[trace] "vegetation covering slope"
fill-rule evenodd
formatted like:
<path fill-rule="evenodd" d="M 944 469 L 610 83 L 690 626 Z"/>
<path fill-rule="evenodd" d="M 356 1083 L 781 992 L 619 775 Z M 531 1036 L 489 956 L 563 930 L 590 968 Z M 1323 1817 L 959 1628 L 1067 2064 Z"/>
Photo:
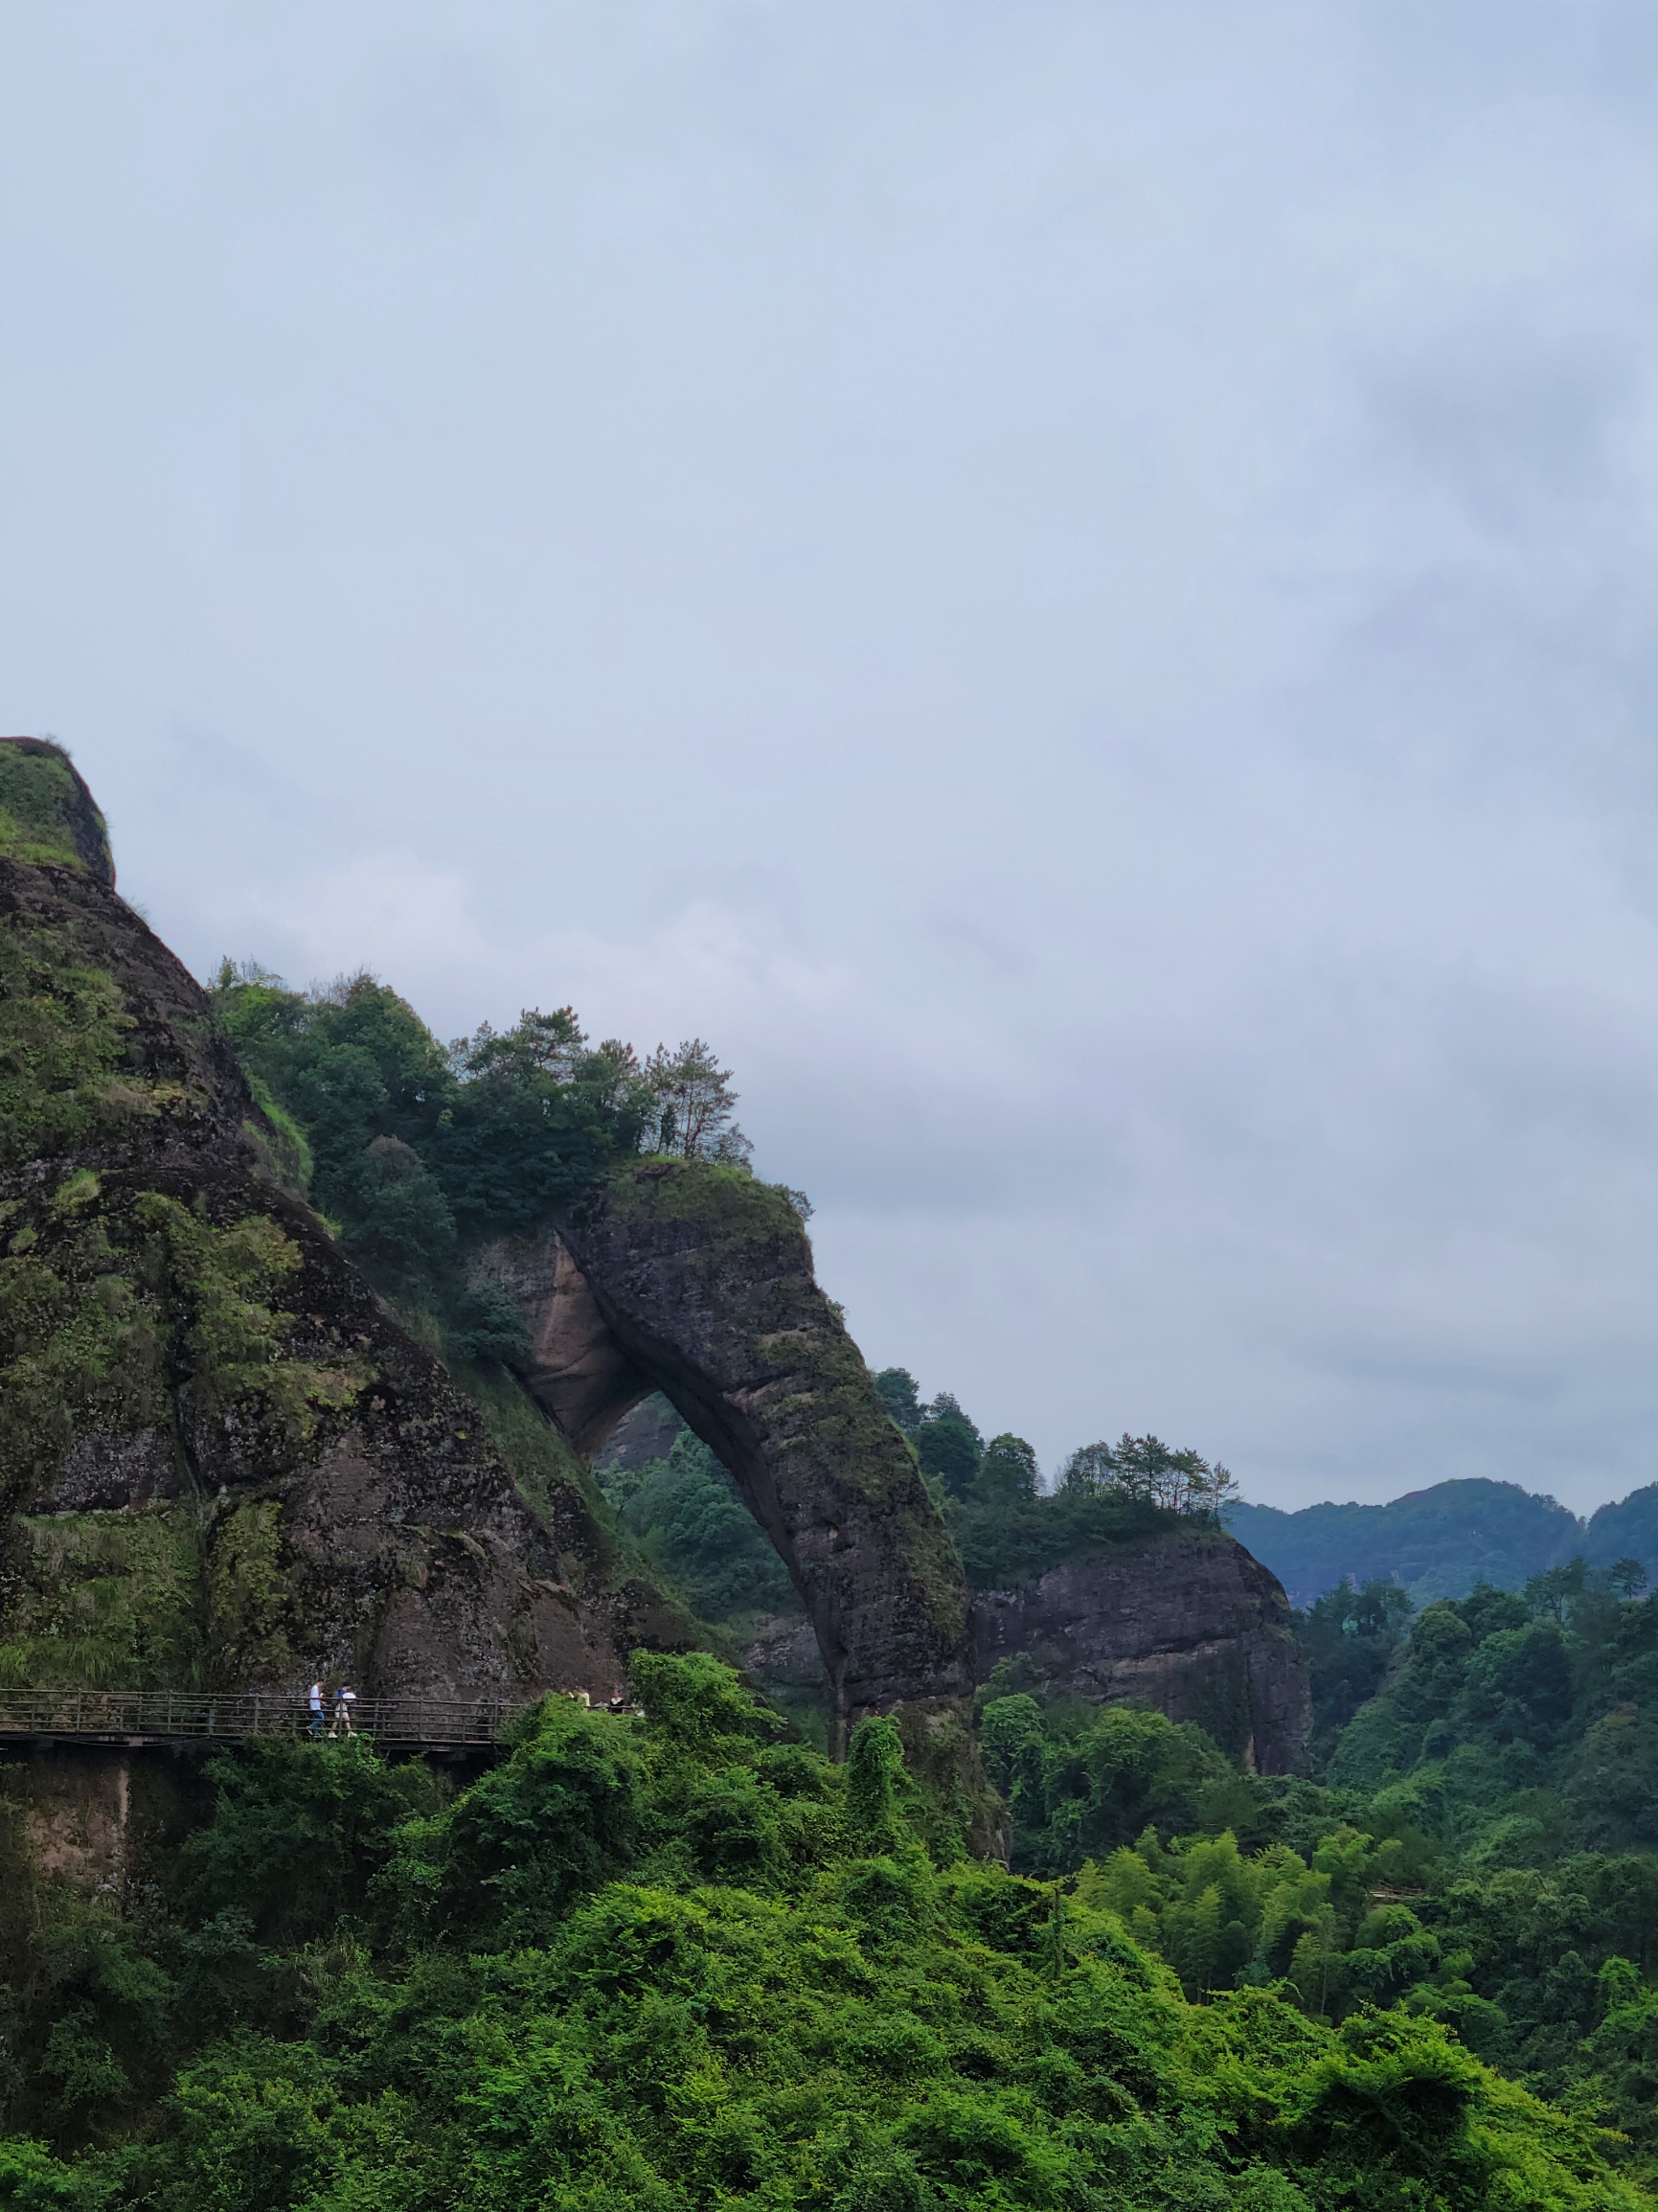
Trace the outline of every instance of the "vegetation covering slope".
<path fill-rule="evenodd" d="M 1226 1525 L 1279 1578 L 1294 1604 L 1305 1605 L 1351 1576 L 1396 1579 L 1420 1606 L 1441 1596 L 1462 1597 L 1479 1581 L 1510 1589 L 1582 1547 L 1583 1530 L 1578 1518 L 1551 1498 L 1536 1496 L 1510 1483 L 1467 1479 L 1442 1483 L 1381 1505 L 1321 1504 L 1291 1513 L 1240 1501 L 1226 1509 Z"/>
<path fill-rule="evenodd" d="M 387 1768 L 361 1745 L 262 1745 L 216 1765 L 214 1809 L 141 1898 L 56 1906 L 37 1932 L 12 1927 L 14 2009 L 5 2086 L 16 2135 L 0 2147 L 0 2203 L 199 2212 L 681 2212 L 812 2206 L 834 2212 L 945 2212 L 945 2207 L 1203 2208 L 1534 2207 L 1614 2212 L 1653 2202 L 1588 2120 L 1553 2110 L 1488 2069 L 1438 2018 L 1391 2007 L 1317 2019 L 1292 1991 L 1243 1987 L 1196 2004 L 1134 1930 L 1141 1910 L 1114 1861 L 1067 1892 L 932 1847 L 890 1722 L 866 1722 L 842 1769 L 791 1743 L 716 1662 L 702 1655 L 637 1661 L 638 1718 L 594 1714 L 555 1697 L 529 1715 L 511 1759 L 446 1805 L 418 1768 Z"/>
<path fill-rule="evenodd" d="M 1408 1598 L 1390 1584 L 1328 1593 L 1297 1624 L 1312 1667 L 1322 1780 L 1270 1781 L 1237 1773 L 1197 1732 L 1150 1716 L 1057 1700 L 1010 1669 L 981 1694 L 987 1764 L 1014 1809 L 1015 1865 L 1045 1874 L 1083 1869 L 1079 1892 L 1122 1914 L 1137 1938 L 1174 1965 L 1188 1990 L 1287 1982 L 1311 2012 L 1339 2022 L 1368 2005 L 1392 2003 L 1454 2025 L 1464 2043 L 1541 2093 L 1607 2115 L 1650 2158 L 1658 2138 L 1658 1608 L 1643 1601 L 1638 1562 L 1609 1573 L 1579 1561 L 1542 1574 L 1518 1595 L 1482 1586 L 1462 1601 L 1437 1601 L 1411 1621 Z"/>
<path fill-rule="evenodd" d="M 0 742 L 0 855 L 34 864 L 49 863 L 89 873 L 112 884 L 115 873 L 104 821 L 83 781 L 63 750 L 50 741 L 14 737 Z"/>
<path fill-rule="evenodd" d="M 643 1555 L 682 1595 L 700 1618 L 740 1633 L 743 1627 L 765 1616 L 798 1611 L 800 1603 L 780 1557 L 738 1494 L 734 1482 L 707 1446 L 683 1426 L 666 1456 L 634 1468 L 599 1468 L 600 1486 L 617 1511 L 621 1528 L 635 1539 Z"/>
<path fill-rule="evenodd" d="M 1013 1813 L 1013 1868 L 1112 1913 L 1138 1944 L 1175 1972 L 1186 1995 L 1272 1987 L 1310 2017 L 1340 2026 L 1390 2006 L 1446 2024 L 1463 2043 L 1536 2091 L 1617 2122 L 1644 2173 L 1658 2138 L 1658 1610 L 1642 1602 L 1639 1560 L 1594 1570 L 1581 1558 L 1540 1573 L 1516 1594 L 1485 1586 L 1420 1611 L 1392 1581 L 1331 1589 L 1295 1619 L 1315 1689 L 1315 1780 L 1266 1780 L 1241 1772 L 1196 1727 L 1055 1695 L 1027 1661 L 1007 1663 L 978 1698 L 985 1759 Z M 912 1437 L 933 1417 L 966 1428 L 974 1455 L 933 1478 L 977 1582 L 1035 1570 L 1072 1547 L 1135 1532 L 1167 1512 L 1113 1481 L 1035 1497 L 1033 1455 L 1012 1437 L 987 1448 L 953 1399 L 932 1416 L 900 1370 L 879 1380 Z M 660 1463 L 627 1477 L 641 1532 L 670 1572 L 685 1571 L 683 1496 Z M 697 1478 L 715 1495 L 723 1475 L 707 1464 Z"/>

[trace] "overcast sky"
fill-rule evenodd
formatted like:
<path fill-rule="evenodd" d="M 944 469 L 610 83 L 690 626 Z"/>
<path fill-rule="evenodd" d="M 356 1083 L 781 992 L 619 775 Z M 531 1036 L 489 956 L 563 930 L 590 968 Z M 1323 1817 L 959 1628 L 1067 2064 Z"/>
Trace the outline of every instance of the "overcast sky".
<path fill-rule="evenodd" d="M 737 1071 L 759 1172 L 810 1192 L 820 1273 L 867 1353 L 1034 1442 L 1044 1462 L 1127 1426 L 1221 1456 L 1257 1501 L 1382 1498 L 1453 1475 L 1508 1477 L 1584 1510 L 1658 1476 L 1658 16 L 1649 0 L 1213 6 L 1183 0 L 598 0 L 251 7 L 2 0 L 0 49 L 0 727 L 67 741 L 109 813 L 124 889 L 201 976 L 228 950 L 306 982 L 369 964 L 444 1035 L 572 1000 L 594 1036 L 711 1039 Z"/>

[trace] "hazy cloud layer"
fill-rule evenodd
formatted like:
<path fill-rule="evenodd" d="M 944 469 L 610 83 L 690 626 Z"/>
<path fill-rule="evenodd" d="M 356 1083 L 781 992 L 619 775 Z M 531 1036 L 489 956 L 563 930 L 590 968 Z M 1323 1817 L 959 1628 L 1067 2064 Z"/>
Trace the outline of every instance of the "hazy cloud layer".
<path fill-rule="evenodd" d="M 13 0 L 0 27 L 0 726 L 64 737 L 111 813 L 125 887 L 200 973 L 227 949 L 306 979 L 369 962 L 445 1033 L 573 999 L 595 1034 L 711 1038 L 738 1066 L 761 1170 L 813 1193 L 820 1266 L 867 1350 L 1058 1455 L 1128 1425 L 1222 1454 L 1257 1498 L 1381 1497 L 1452 1474 L 1510 1475 L 1581 1508 L 1658 1476 L 1658 16 L 1642 5 L 1112 6 L 1105 0 L 630 0 L 628 5 L 95 6 Z"/>

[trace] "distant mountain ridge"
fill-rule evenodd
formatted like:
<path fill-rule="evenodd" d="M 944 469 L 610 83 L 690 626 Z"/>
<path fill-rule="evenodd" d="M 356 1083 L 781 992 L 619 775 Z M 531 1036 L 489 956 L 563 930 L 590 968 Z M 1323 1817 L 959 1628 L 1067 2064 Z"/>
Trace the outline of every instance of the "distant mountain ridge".
<path fill-rule="evenodd" d="M 1245 1502 L 1225 1510 L 1225 1525 L 1282 1582 L 1293 1605 L 1304 1607 L 1346 1580 L 1394 1579 L 1406 1588 L 1419 1608 L 1436 1598 L 1461 1598 L 1482 1580 L 1503 1589 L 1518 1589 L 1533 1575 L 1580 1554 L 1601 1567 L 1624 1558 L 1638 1558 L 1658 1586 L 1658 1483 L 1648 1485 L 1581 1519 L 1550 1496 L 1528 1493 L 1515 1484 L 1477 1478 L 1446 1481 L 1379 1505 L 1327 1502 L 1294 1512 Z"/>

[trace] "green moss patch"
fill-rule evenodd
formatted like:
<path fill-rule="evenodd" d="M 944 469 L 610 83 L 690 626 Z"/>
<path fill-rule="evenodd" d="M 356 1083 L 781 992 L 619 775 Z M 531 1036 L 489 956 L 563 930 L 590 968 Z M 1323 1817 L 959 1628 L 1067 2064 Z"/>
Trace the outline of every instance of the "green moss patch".
<path fill-rule="evenodd" d="M 81 1216 L 42 1247 L 35 1236 L 13 1235 L 11 1253 L 0 1259 L 0 1504 L 25 1499 L 48 1484 L 76 1436 L 97 1430 L 116 1437 L 170 1424 L 166 1363 L 166 1312 L 144 1253 L 117 1248 L 101 1219 Z"/>
<path fill-rule="evenodd" d="M 514 1378 L 499 1367 L 484 1367 L 451 1359 L 453 1378 L 478 1405 L 488 1437 L 508 1466 L 524 1496 L 542 1514 L 552 1511 L 556 1492 L 561 1487 L 575 1492 L 589 1511 L 602 1512 L 602 1497 L 582 1461 L 525 1393 Z"/>
<path fill-rule="evenodd" d="M 76 1438 L 96 1434 L 114 1441 L 172 1425 L 172 1393 L 186 1381 L 206 1412 L 251 1407 L 266 1429 L 292 1447 L 309 1443 L 323 1415 L 348 1406 L 374 1377 L 364 1359 L 309 1360 L 287 1355 L 295 1317 L 279 1300 L 303 1265 L 301 1249 L 275 1221 L 260 1214 L 216 1227 L 170 1196 L 153 1191 L 110 1196 L 82 1171 L 35 1207 L 35 1220 L 12 1228 L 0 1267 L 0 1503 L 23 1501 L 50 1487 Z"/>
<path fill-rule="evenodd" d="M 95 873 L 111 882 L 114 874 L 104 821 L 64 752 L 41 741 L 0 741 L 0 855 L 36 865 L 59 865 Z"/>
<path fill-rule="evenodd" d="M 20 1523 L 27 1539 L 25 1585 L 11 1607 L 6 1645 L 0 1646 L 0 1679 L 45 1689 L 193 1687 L 200 1680 L 204 1653 L 201 1608 L 201 1541 L 193 1504 L 170 1501 L 133 1511 L 28 1516 Z"/>
<path fill-rule="evenodd" d="M 621 1218 L 694 1224 L 712 1243 L 753 1243 L 801 1235 L 801 1217 L 787 1192 L 759 1180 L 745 1169 L 698 1161 L 652 1157 L 615 1169 L 604 1184 L 606 1204 Z"/>
<path fill-rule="evenodd" d="M 239 1687 L 250 1680 L 270 1681 L 294 1676 L 297 1670 L 289 1637 L 292 1594 L 283 1557 L 280 1503 L 269 1499 L 241 1501 L 216 1522 L 210 1539 L 205 1576 L 212 1669 L 216 1686 Z"/>
<path fill-rule="evenodd" d="M 115 1134 L 134 1120 L 154 1116 L 164 1105 L 183 1097 L 176 1087 L 148 1080 L 125 1064 L 129 1036 L 136 1026 L 110 973 L 86 965 L 72 932 L 14 916 L 0 925 L 0 1166 L 50 1155 Z"/>
<path fill-rule="evenodd" d="M 154 1191 L 142 1194 L 133 1207 L 135 1219 L 157 1234 L 166 1248 L 170 1274 L 185 1310 L 180 1347 L 205 1406 L 219 1411 L 238 1400 L 257 1400 L 265 1415 L 292 1441 L 309 1441 L 321 1413 L 349 1405 L 374 1377 L 373 1367 L 362 1361 L 313 1362 L 286 1357 L 284 1348 L 295 1317 L 275 1305 L 282 1287 L 304 1265 L 301 1249 L 272 1219 L 254 1214 L 220 1229 L 210 1225 L 176 1199 Z"/>

